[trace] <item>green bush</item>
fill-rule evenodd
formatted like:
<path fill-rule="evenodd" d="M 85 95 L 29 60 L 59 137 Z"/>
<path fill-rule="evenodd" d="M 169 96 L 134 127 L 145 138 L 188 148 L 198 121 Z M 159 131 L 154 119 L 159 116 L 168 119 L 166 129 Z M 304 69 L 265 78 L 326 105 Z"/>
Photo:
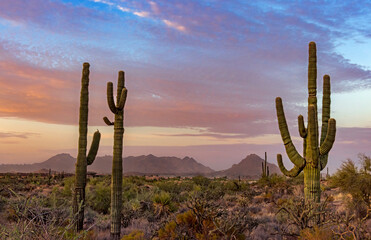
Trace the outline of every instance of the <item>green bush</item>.
<path fill-rule="evenodd" d="M 110 204 L 110 186 L 108 185 L 104 182 L 98 182 L 94 187 L 90 186 L 87 189 L 87 199 L 86 204 L 91 208 L 99 213 L 106 214 L 109 212 Z"/>
<path fill-rule="evenodd" d="M 351 194 L 354 201 L 363 201 L 366 206 L 370 208 L 371 184 L 371 169 L 370 171 L 371 159 L 364 155 L 360 155 L 360 162 L 361 166 L 359 170 L 356 165 L 353 161 L 349 159 L 343 163 L 339 170 L 330 178 L 330 187 L 339 187 L 343 192 Z"/>
<path fill-rule="evenodd" d="M 158 194 L 156 194 L 154 195 L 153 200 L 154 212 L 157 217 L 163 216 L 167 216 L 170 212 L 174 212 L 176 209 L 176 208 L 172 201 L 170 194 L 166 192 L 162 192 Z"/>
<path fill-rule="evenodd" d="M 196 176 L 192 178 L 192 181 L 196 184 L 204 187 L 209 185 L 211 181 L 210 179 L 200 175 L 201 176 Z"/>

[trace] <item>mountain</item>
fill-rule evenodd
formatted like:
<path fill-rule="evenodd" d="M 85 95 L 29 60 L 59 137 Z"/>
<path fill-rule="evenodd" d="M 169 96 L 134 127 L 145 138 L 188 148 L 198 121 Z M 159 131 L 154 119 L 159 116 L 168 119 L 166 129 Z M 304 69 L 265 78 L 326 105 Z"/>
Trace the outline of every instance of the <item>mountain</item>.
<path fill-rule="evenodd" d="M 261 176 L 262 172 L 262 162 L 264 161 L 262 158 L 255 154 L 250 154 L 239 163 L 238 164 L 234 164 L 231 168 L 224 170 L 215 172 L 210 175 L 220 177 L 226 176 L 230 178 L 236 178 L 240 176 L 243 177 L 255 178 L 259 178 Z M 281 174 L 280 170 L 279 169 L 275 164 L 269 163 L 267 161 L 267 165 L 269 168 L 269 173 L 272 174 L 274 173 Z"/>
<path fill-rule="evenodd" d="M 195 159 L 188 157 L 183 158 L 183 159 L 175 157 L 157 157 L 151 154 L 146 156 L 144 155 L 135 157 L 133 156 L 127 157 L 123 159 L 123 163 L 124 173 L 147 174 L 159 174 L 188 175 L 205 174 L 214 172 L 214 170 L 199 163 Z M 51 169 L 55 171 L 62 172 L 62 171 L 67 172 L 74 173 L 76 159 L 68 154 L 59 154 L 43 162 L 31 164 L 0 164 L 0 172 L 35 172 L 41 169 Z M 97 157 L 92 165 L 88 166 L 88 171 L 107 174 L 107 173 L 111 173 L 112 167 L 112 156 L 104 156 L 100 157 Z"/>
<path fill-rule="evenodd" d="M 40 163 L 28 164 L 0 164 L 0 171 L 1 173 L 8 172 L 23 172 L 25 173 L 30 172 L 34 172 L 38 171 L 42 169 L 51 169 L 56 171 L 73 172 L 75 171 L 75 166 L 74 166 L 76 159 L 71 156 L 71 155 L 65 153 L 56 155 L 45 161 Z"/>
<path fill-rule="evenodd" d="M 137 172 L 151 174 L 169 174 L 167 173 L 176 174 L 205 174 L 210 173 L 215 171 L 199 163 L 194 159 L 189 157 L 185 157 L 182 159 L 175 157 L 157 157 L 151 154 L 150 155 L 144 156 L 144 155 L 136 157 L 131 156 L 124 159 L 124 172 Z"/>
<path fill-rule="evenodd" d="M 234 164 L 231 168 L 220 171 L 215 171 L 199 163 L 195 159 L 188 157 L 184 157 L 183 159 L 175 157 L 158 157 L 151 154 L 133 157 L 135 156 L 130 156 L 123 159 L 123 166 L 124 174 L 131 175 L 195 175 L 199 174 L 211 177 L 222 177 L 226 176 L 230 178 L 246 177 L 253 178 L 257 178 L 261 176 L 262 170 L 261 165 L 264 160 L 255 154 L 250 154 L 238 164 Z M 0 173 L 9 172 L 36 172 L 42 169 L 51 169 L 54 171 L 70 173 L 74 173 L 76 159 L 71 156 L 71 155 L 64 153 L 52 157 L 44 162 L 31 164 L 0 164 Z M 102 157 L 97 157 L 92 165 L 88 166 L 88 171 L 90 171 L 105 174 L 111 173 L 112 163 L 112 156 L 100 156 Z M 280 170 L 275 164 L 267 163 L 270 174 L 276 173 L 280 175 Z"/>

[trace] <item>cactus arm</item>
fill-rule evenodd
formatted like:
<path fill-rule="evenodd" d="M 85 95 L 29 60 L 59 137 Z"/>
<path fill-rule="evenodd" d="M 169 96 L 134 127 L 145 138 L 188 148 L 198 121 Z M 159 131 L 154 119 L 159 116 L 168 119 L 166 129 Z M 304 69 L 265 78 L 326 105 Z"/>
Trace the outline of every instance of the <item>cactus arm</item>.
<path fill-rule="evenodd" d="M 112 82 L 108 82 L 107 85 L 107 99 L 108 105 L 112 113 L 116 114 L 118 110 L 117 109 L 114 101 L 113 92 L 113 84 Z"/>
<path fill-rule="evenodd" d="M 106 124 L 106 125 L 110 126 L 114 125 L 114 123 L 110 121 L 107 117 L 104 117 L 103 119 Z"/>
<path fill-rule="evenodd" d="M 320 171 L 321 171 L 326 167 L 328 160 L 328 154 L 324 155 L 321 155 L 319 156 L 320 160 Z"/>
<path fill-rule="evenodd" d="M 99 131 L 97 130 L 94 134 L 90 149 L 87 158 L 87 165 L 91 165 L 94 161 L 98 151 L 101 135 Z"/>
<path fill-rule="evenodd" d="M 336 132 L 336 120 L 332 118 L 330 118 L 328 124 L 328 130 L 326 138 L 323 143 L 320 147 L 320 155 L 326 155 L 331 149 L 335 140 Z"/>
<path fill-rule="evenodd" d="M 127 92 L 128 92 L 126 88 L 124 87 L 121 92 L 121 94 L 118 104 L 117 109 L 122 110 L 124 107 L 126 102 L 127 96 Z"/>
<path fill-rule="evenodd" d="M 309 52 L 308 75 L 308 83 L 309 97 L 314 96 L 315 98 L 316 94 L 316 90 L 317 86 L 316 80 L 317 76 L 317 64 L 316 49 L 316 45 L 314 42 L 310 42 L 309 45 Z"/>
<path fill-rule="evenodd" d="M 119 71 L 118 75 L 117 92 L 117 103 L 121 102 L 120 101 L 121 96 L 122 92 L 122 89 L 125 88 L 125 72 L 123 71 Z"/>
<path fill-rule="evenodd" d="M 304 119 L 302 115 L 299 115 L 298 118 L 298 123 L 299 133 L 302 138 L 306 138 L 307 134 L 307 131 L 304 124 Z"/>
<path fill-rule="evenodd" d="M 279 129 L 281 134 L 282 139 L 284 143 L 287 154 L 292 163 L 299 168 L 305 166 L 305 159 L 302 157 L 300 155 L 297 151 L 293 143 L 292 142 L 285 117 L 282 103 L 282 99 L 278 96 L 276 99 L 276 108 L 278 121 L 279 125 Z"/>
<path fill-rule="evenodd" d="M 330 107 L 331 101 L 330 97 L 331 93 L 330 88 L 330 76 L 328 75 L 324 75 L 323 80 L 323 91 L 322 110 L 322 120 L 321 137 L 320 144 L 322 145 L 325 140 L 327 132 L 330 116 Z"/>
<path fill-rule="evenodd" d="M 321 133 L 320 146 L 322 146 L 326 138 L 327 132 L 328 134 L 328 130 L 330 115 L 330 107 L 331 101 L 330 94 L 331 96 L 330 85 L 330 76 L 328 75 L 324 75 L 323 80 L 323 90 L 322 111 L 322 124 Z M 320 164 L 321 170 L 323 170 L 327 164 L 328 158 L 328 154 L 323 154 L 325 155 L 320 155 Z"/>
<path fill-rule="evenodd" d="M 282 157 L 282 155 L 281 154 L 277 154 L 277 159 L 278 165 L 280 169 L 283 174 L 290 177 L 294 177 L 298 176 L 300 172 L 301 172 L 304 167 L 298 167 L 295 165 L 290 171 L 285 168 L 283 164 Z"/>

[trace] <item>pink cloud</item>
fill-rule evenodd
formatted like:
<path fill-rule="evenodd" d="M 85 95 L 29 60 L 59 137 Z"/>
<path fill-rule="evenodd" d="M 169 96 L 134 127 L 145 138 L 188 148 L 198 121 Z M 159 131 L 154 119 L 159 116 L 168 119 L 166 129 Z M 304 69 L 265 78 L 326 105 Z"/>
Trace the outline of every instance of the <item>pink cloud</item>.
<path fill-rule="evenodd" d="M 5 19 L 24 24 L 31 24 L 29 23 L 37 24 L 42 27 L 54 32 L 63 32 L 67 29 L 74 32 L 76 34 L 85 32 L 85 28 L 86 20 L 91 19 L 102 20 L 106 20 L 107 18 L 97 12 L 85 7 L 79 6 L 74 6 L 71 4 L 48 0 L 35 0 L 31 1 L 23 0 L 15 0 L 11 1 L 0 1 L 0 17 Z M 86 19 L 85 21 L 81 21 L 82 19 Z"/>

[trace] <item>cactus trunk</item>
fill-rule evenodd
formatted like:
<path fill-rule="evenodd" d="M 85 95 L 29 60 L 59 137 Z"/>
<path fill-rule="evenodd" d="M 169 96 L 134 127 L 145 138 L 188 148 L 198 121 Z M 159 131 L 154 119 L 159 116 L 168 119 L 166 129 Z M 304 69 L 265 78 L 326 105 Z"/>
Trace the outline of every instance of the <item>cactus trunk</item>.
<path fill-rule="evenodd" d="M 320 202 L 320 196 L 321 192 L 320 185 L 320 173 L 319 168 L 312 167 L 311 165 L 307 165 L 303 170 L 304 174 L 304 195 L 306 199 L 309 199 L 314 201 L 315 202 Z"/>
<path fill-rule="evenodd" d="M 110 122 L 107 117 L 104 117 L 104 122 L 108 125 L 114 125 L 114 134 L 113 157 L 112 171 L 111 184 L 111 239 L 118 240 L 120 239 L 121 227 L 121 220 L 122 198 L 122 182 L 123 168 L 122 164 L 123 144 L 123 139 L 124 129 L 123 125 L 124 119 L 124 108 L 126 100 L 127 94 L 127 89 L 123 86 L 125 85 L 124 72 L 120 70 L 119 74 L 117 88 L 117 104 L 114 103 L 113 96 L 113 85 L 111 81 L 107 85 L 107 98 L 109 107 L 111 111 L 115 114 L 115 118 L 114 123 Z"/>
<path fill-rule="evenodd" d="M 88 157 L 86 156 L 87 146 L 87 135 L 88 113 L 88 107 L 89 95 L 88 91 L 89 81 L 89 64 L 84 62 L 83 67 L 81 83 L 80 103 L 79 122 L 79 134 L 78 153 L 76 165 L 75 180 L 75 188 L 73 202 L 73 211 L 75 219 L 75 228 L 77 232 L 83 229 L 84 214 L 85 196 L 85 191 L 87 171 L 87 165 L 92 164 L 98 151 L 100 139 L 100 135 L 99 131 L 95 131 L 92 143 L 89 153 Z"/>
<path fill-rule="evenodd" d="M 121 218 L 122 198 L 122 176 L 123 168 L 122 163 L 123 141 L 123 135 L 124 131 L 123 126 L 123 110 L 119 110 L 115 115 L 114 130 L 114 139 L 113 154 L 112 177 L 111 181 L 112 186 L 111 195 L 111 229 L 112 239 L 120 239 Z M 120 93 L 123 87 L 123 86 L 117 88 Z M 120 94 L 117 94 L 117 102 L 119 102 L 119 98 Z"/>
<path fill-rule="evenodd" d="M 303 158 L 297 151 L 291 139 L 284 113 L 281 97 L 276 97 L 276 107 L 277 115 L 281 136 L 285 146 L 288 157 L 294 164 L 294 168 L 289 171 L 284 167 L 281 154 L 277 154 L 277 159 L 280 169 L 286 176 L 295 177 L 303 170 L 304 176 L 304 191 L 305 199 L 311 201 L 320 202 L 320 196 L 321 192 L 320 185 L 320 171 L 326 166 L 329 152 L 335 140 L 336 128 L 336 123 L 335 119 L 330 118 L 330 77 L 326 74 L 323 79 L 323 92 L 322 121 L 321 138 L 319 143 L 319 137 L 317 105 L 317 66 L 316 45 L 312 41 L 309 45 L 308 83 L 308 123 L 306 129 L 303 116 L 299 114 L 298 121 L 299 132 L 303 140 Z"/>

